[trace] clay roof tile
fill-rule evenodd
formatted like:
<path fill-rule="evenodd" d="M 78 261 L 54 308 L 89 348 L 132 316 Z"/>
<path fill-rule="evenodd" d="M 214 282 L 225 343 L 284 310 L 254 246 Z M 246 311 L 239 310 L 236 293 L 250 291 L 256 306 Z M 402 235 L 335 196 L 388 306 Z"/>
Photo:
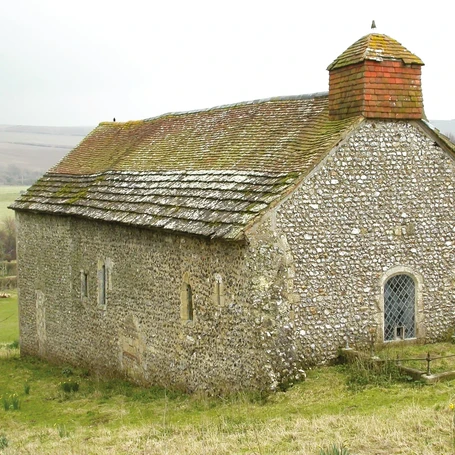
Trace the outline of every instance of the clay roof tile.
<path fill-rule="evenodd" d="M 379 61 L 390 60 L 400 60 L 407 65 L 411 64 L 424 65 L 423 61 L 404 47 L 397 41 L 387 35 L 371 33 L 361 38 L 353 44 L 347 49 L 330 64 L 327 69 L 330 71 L 339 68 L 369 60 Z"/>

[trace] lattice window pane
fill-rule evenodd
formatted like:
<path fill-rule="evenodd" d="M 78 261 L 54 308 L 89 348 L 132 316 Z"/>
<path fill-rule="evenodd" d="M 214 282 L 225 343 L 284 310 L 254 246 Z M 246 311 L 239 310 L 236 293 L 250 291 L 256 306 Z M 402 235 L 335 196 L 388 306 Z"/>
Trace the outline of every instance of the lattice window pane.
<path fill-rule="evenodd" d="M 409 275 L 402 275 L 396 275 L 392 277 L 385 283 L 384 292 L 384 339 L 387 341 L 399 339 L 415 338 L 415 285 L 413 280 Z"/>

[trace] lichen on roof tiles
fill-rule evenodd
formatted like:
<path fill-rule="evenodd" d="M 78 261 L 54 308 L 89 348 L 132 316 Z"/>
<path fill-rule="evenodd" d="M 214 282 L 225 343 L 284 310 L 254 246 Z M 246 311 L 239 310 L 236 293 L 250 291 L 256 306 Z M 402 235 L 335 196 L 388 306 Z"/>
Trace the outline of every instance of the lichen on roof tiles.
<path fill-rule="evenodd" d="M 397 41 L 386 35 L 372 33 L 361 38 L 347 49 L 330 64 L 327 69 L 331 70 L 362 62 L 362 61 L 369 60 L 381 61 L 386 60 L 400 60 L 407 64 L 411 64 L 424 65 L 423 61 L 404 47 Z"/>
<path fill-rule="evenodd" d="M 359 120 L 354 118 L 332 121 L 328 118 L 328 94 L 317 94 L 312 96 L 275 98 L 187 113 L 170 114 L 147 120 L 122 123 L 102 123 L 94 130 L 69 154 L 40 179 L 11 206 L 16 210 L 27 210 L 62 215 L 72 215 L 107 221 L 226 239 L 240 239 L 245 229 L 281 198 L 329 152 Z"/>

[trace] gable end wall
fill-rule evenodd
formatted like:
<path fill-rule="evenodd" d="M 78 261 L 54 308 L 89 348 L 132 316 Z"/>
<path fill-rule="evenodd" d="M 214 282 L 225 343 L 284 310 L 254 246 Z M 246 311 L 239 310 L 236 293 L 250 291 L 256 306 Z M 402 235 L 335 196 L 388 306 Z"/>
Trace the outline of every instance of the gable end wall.
<path fill-rule="evenodd" d="M 294 290 L 299 296 L 299 303 L 294 306 L 296 343 L 309 363 L 324 361 L 334 357 L 339 347 L 368 344 L 372 340 L 381 342 L 383 338 L 383 298 L 381 285 L 387 273 L 394 270 L 412 271 L 420 291 L 416 303 L 418 324 L 417 336 L 427 341 L 444 339 L 455 325 L 455 252 L 454 248 L 455 170 L 453 158 L 440 148 L 414 124 L 405 122 L 381 121 L 366 121 L 338 150 L 334 150 L 296 192 L 277 209 L 276 218 L 277 233 L 286 237 L 295 264 Z"/>

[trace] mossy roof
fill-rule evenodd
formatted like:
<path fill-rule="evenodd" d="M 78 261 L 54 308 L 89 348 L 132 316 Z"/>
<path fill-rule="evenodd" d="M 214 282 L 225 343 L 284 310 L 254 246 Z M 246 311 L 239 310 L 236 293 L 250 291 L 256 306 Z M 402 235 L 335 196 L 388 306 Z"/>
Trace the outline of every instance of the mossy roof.
<path fill-rule="evenodd" d="M 332 121 L 328 118 L 328 94 L 312 95 L 261 100 L 194 112 L 169 114 L 146 120 L 122 123 L 116 122 L 102 123 L 59 163 L 49 171 L 12 205 L 14 209 L 76 216 L 226 239 L 241 239 L 246 229 L 289 192 L 359 122 L 360 118 Z"/>
<path fill-rule="evenodd" d="M 411 64 L 424 65 L 422 60 L 408 50 L 396 40 L 386 35 L 380 34 L 368 34 L 357 41 L 347 49 L 328 66 L 328 71 L 369 60 L 379 61 L 388 60 L 400 60 L 406 64 Z"/>

